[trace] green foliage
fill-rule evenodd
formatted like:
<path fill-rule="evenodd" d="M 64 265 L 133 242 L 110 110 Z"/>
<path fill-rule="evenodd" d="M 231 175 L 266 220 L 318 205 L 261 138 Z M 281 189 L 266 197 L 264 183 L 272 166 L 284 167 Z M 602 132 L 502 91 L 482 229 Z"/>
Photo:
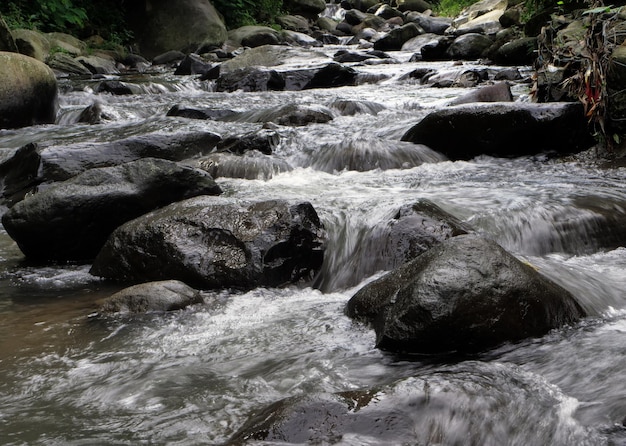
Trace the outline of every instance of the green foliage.
<path fill-rule="evenodd" d="M 87 19 L 86 10 L 79 5 L 75 5 L 72 0 L 41 0 L 37 1 L 19 0 L 13 0 L 8 2 L 3 2 L 0 6 L 0 11 L 11 28 L 21 27 L 32 29 L 39 29 L 43 31 L 63 31 L 79 29 L 83 28 Z"/>
<path fill-rule="evenodd" d="M 274 23 L 276 17 L 282 13 L 283 4 L 283 0 L 213 0 L 212 2 L 216 9 L 223 15 L 226 26 L 231 29 L 246 25 L 263 24 L 269 25 Z"/>
<path fill-rule="evenodd" d="M 124 9 L 124 0 L 110 0 L 106 2 L 95 0 L 12 0 L 7 1 L 0 0 L 0 12 L 11 29 L 22 28 L 39 30 L 43 32 L 60 31 L 84 38 L 94 35 L 100 35 L 111 45 L 124 45 L 132 39 L 132 33 L 126 28 Z"/>
<path fill-rule="evenodd" d="M 479 0 L 441 0 L 437 6 L 435 11 L 438 16 L 445 17 L 456 17 L 464 8 L 473 4 Z"/>

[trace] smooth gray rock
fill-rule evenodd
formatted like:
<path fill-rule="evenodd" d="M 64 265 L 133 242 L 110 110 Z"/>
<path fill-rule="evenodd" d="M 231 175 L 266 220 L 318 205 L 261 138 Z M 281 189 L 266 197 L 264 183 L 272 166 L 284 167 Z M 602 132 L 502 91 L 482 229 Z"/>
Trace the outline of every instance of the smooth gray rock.
<path fill-rule="evenodd" d="M 103 302 L 99 310 L 99 314 L 110 314 L 114 313 L 131 314 L 141 314 L 151 312 L 157 312 L 174 311 L 182 309 L 195 304 L 203 303 L 203 299 L 200 292 L 188 286 L 182 282 L 174 280 L 168 280 L 135 285 L 124 289 L 112 295 Z"/>

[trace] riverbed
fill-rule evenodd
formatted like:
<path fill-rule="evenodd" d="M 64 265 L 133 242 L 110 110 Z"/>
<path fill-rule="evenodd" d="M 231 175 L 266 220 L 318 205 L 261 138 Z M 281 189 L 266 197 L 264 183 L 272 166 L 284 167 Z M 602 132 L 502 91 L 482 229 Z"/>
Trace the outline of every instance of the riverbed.
<path fill-rule="evenodd" d="M 404 444 L 538 445 L 625 445 L 626 359 L 626 246 L 603 246 L 597 239 L 602 230 L 594 225 L 594 209 L 602 208 L 626 218 L 625 169 L 603 169 L 590 162 L 541 156 L 512 159 L 480 157 L 470 161 L 436 161 L 398 169 L 361 171 L 320 169 L 320 157 L 331 145 L 349 142 L 364 145 L 391 144 L 428 113 L 469 90 L 461 88 L 433 88 L 400 79 L 423 63 L 409 61 L 411 54 L 393 53 L 397 63 L 354 66 L 362 74 L 384 74 L 386 79 L 355 86 L 294 92 L 216 93 L 213 82 L 163 72 L 122 77 L 142 92 L 128 97 L 94 93 L 97 80 L 62 80 L 58 124 L 0 132 L 0 148 L 14 148 L 32 142 L 45 145 L 108 141 L 156 132 L 171 134 L 204 130 L 226 136 L 260 129 L 259 123 L 204 121 L 165 116 L 173 105 L 246 111 L 290 104 L 326 106 L 336 100 L 372 102 L 382 106 L 382 111 L 335 117 L 331 122 L 300 127 L 279 126 L 280 141 L 273 154 L 294 167 L 269 179 L 216 179 L 226 196 L 257 200 L 275 198 L 312 202 L 328 233 L 325 261 L 314 287 L 259 288 L 248 292 L 203 290 L 206 303 L 175 312 L 130 316 L 95 317 L 98 302 L 122 286 L 91 275 L 87 264 L 29 264 L 6 233 L 0 230 L 0 440 L 6 445 L 126 445 L 149 444 L 188 445 L 226 443 L 251 415 L 284 397 L 375 388 L 409 380 L 427 380 L 446 404 L 421 408 L 413 437 Z M 355 280 L 353 272 L 367 257 L 355 259 L 363 232 L 391 216 L 399 207 L 422 198 L 430 200 L 569 290 L 590 315 L 580 322 L 532 339 L 464 358 L 398 357 L 374 349 L 374 331 L 345 317 L 343 307 L 355 291 L 384 272 Z M 97 125 L 76 124 L 77 113 L 97 101 L 111 119 Z M 340 444 L 388 444 L 356 433 L 341 440 Z M 512 86 L 516 100 L 527 101 L 528 83 Z M 312 60 L 293 59 L 283 69 L 308 66 Z M 427 64 L 437 70 L 455 69 L 450 61 Z M 338 49 L 327 45 L 320 53 L 329 57 Z M 467 68 L 495 69 L 466 61 Z M 435 425 L 438 436 L 426 435 Z"/>

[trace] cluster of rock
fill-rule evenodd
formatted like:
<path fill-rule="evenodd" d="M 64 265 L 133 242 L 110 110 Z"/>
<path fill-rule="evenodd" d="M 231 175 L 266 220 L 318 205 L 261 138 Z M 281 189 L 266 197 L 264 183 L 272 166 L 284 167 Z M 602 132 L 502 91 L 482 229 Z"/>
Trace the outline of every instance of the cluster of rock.
<path fill-rule="evenodd" d="M 259 179 L 292 167 L 270 156 L 280 137 L 272 126 L 295 126 L 329 122 L 338 114 L 379 113 L 384 106 L 362 101 L 341 101 L 315 107 L 288 106 L 237 113 L 230 110 L 172 107 L 168 116 L 263 123 L 265 128 L 246 134 L 225 136 L 204 132 L 182 136 L 150 135 L 103 143 L 79 143 L 68 147 L 27 145 L 6 156 L 1 164 L 2 196 L 11 206 L 1 221 L 27 257 L 39 261 L 89 261 L 95 275 L 134 283 L 159 282 L 115 296 L 102 311 L 142 311 L 175 309 L 201 300 L 198 295 L 172 279 L 200 288 L 250 288 L 312 281 L 322 270 L 326 240 L 323 226 L 311 204 L 276 200 L 250 202 L 217 196 L 222 192 L 213 179 L 224 175 Z M 53 121 L 56 94 L 55 73 L 96 76 L 125 69 L 143 70 L 159 64 L 175 68 L 177 73 L 214 81 L 217 91 L 255 91 L 329 88 L 382 80 L 362 77 L 357 64 L 394 63 L 393 50 L 413 51 L 415 60 L 491 58 L 502 63 L 527 63 L 536 44 L 518 37 L 519 16 L 506 7 L 507 1 L 483 0 L 455 19 L 434 18 L 423 0 L 383 3 L 347 0 L 340 4 L 346 12 L 340 22 L 317 16 L 326 6 L 315 2 L 291 1 L 291 9 L 303 15 L 281 17 L 282 32 L 266 27 L 245 27 L 226 32 L 209 2 L 153 2 L 152 9 L 134 11 L 144 19 L 141 48 L 153 63 L 137 56 L 120 57 L 107 52 L 87 55 L 85 44 L 68 36 L 19 30 L 0 38 L 4 48 L 30 54 L 0 53 L 0 70 L 29 70 L 30 93 L 42 103 L 7 104 L 34 111 L 31 120 L 0 122 L 7 127 Z M 423 201 L 401 208 L 393 218 L 370 229 L 354 258 L 369 257 L 368 249 L 385 254 L 366 264 L 358 262 L 341 286 L 351 286 L 381 268 L 394 271 L 361 289 L 348 304 L 347 315 L 375 326 L 378 347 L 399 352 L 436 353 L 452 351 L 473 351 L 543 333 L 585 315 L 569 293 L 552 283 L 490 241 L 471 234 L 472 230 L 430 202 Z M 406 132 L 402 141 L 380 143 L 350 138 L 318 151 L 308 164 L 320 170 L 395 168 L 441 159 L 468 159 L 483 154 L 510 157 L 550 151 L 581 151 L 591 145 L 581 104 L 515 104 L 507 83 L 491 83 L 455 100 L 449 107 L 433 112 Z M 464 69 L 462 65 L 444 74 L 418 68 L 399 81 L 442 86 L 467 85 L 519 77 L 518 71 L 490 73 Z M 339 51 L 324 65 L 298 70 L 279 70 L 283 61 L 304 48 L 339 42 L 355 44 L 355 51 Z M 192 10 L 200 23 L 216 22 L 201 33 L 192 25 L 169 40 L 165 29 L 157 36 L 150 25 Z M 132 94 L 132 90 L 120 81 L 103 81 L 96 91 L 111 94 Z M 101 114 L 95 105 L 83 113 L 86 122 L 97 122 Z M 155 286 L 164 297 L 151 304 L 147 298 Z"/>

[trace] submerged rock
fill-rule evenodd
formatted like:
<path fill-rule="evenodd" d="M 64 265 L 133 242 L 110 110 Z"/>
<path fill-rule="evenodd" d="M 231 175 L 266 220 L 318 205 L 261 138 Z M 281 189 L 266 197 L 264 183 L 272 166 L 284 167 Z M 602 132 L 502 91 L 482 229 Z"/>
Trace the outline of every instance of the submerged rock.
<path fill-rule="evenodd" d="M 350 299 L 345 310 L 350 317 L 372 323 L 376 332 L 378 348 L 397 352 L 420 353 L 470 352 L 479 351 L 506 342 L 514 342 L 529 337 L 545 335 L 549 330 L 575 322 L 586 314 L 569 292 L 539 274 L 533 267 L 518 260 L 495 243 L 474 235 L 462 235 L 448 240 L 379 279 L 365 286 Z"/>
<path fill-rule="evenodd" d="M 182 282 L 174 280 L 152 282 L 132 286 L 124 289 L 111 296 L 104 301 L 99 310 L 100 314 L 120 313 L 129 314 L 138 314 L 150 312 L 162 312 L 179 310 L 195 304 L 203 303 L 203 299 L 201 293 Z"/>
<path fill-rule="evenodd" d="M 332 110 L 323 106 L 303 106 L 296 104 L 286 104 L 288 105 L 273 107 L 268 109 L 252 110 L 224 118 L 223 121 L 250 122 L 263 123 L 272 122 L 276 124 L 288 126 L 304 126 L 316 123 L 326 123 L 334 118 Z"/>
<path fill-rule="evenodd" d="M 330 173 L 338 172 L 343 170 L 366 171 L 377 169 L 385 170 L 390 169 L 406 169 L 415 167 L 427 162 L 437 162 L 446 160 L 445 157 L 425 146 L 398 141 L 388 141 L 360 138 L 348 138 L 338 143 L 324 145 L 311 154 L 309 160 L 303 165 Z"/>
<path fill-rule="evenodd" d="M 230 178 L 239 178 L 253 180 L 267 180 L 282 172 L 287 172 L 293 170 L 292 166 L 284 160 L 262 154 L 256 151 L 249 151 L 242 155 L 238 155 L 229 153 L 214 153 L 194 160 L 194 164 L 199 168 L 205 170 L 215 178 L 225 177 Z"/>
<path fill-rule="evenodd" d="M 201 288 L 235 288 L 248 289 L 260 286 L 275 286 L 311 280 L 320 268 L 323 260 L 325 234 L 316 212 L 309 203 L 290 204 L 283 200 L 247 202 L 217 197 L 198 197 L 172 204 L 133 220 L 115 230 L 93 263 L 91 274 L 123 281 L 138 282 L 171 279 L 176 279 Z"/>
<path fill-rule="evenodd" d="M 429 445 L 455 445 L 544 444 L 546 438 L 559 438 L 554 444 L 593 444 L 588 432 L 578 424 L 563 420 L 563 395 L 544 379 L 515 365 L 497 362 L 464 361 L 458 364 L 439 364 L 435 367 L 423 367 L 417 376 L 403 378 L 384 385 L 335 393 L 322 392 L 293 396 L 256 410 L 226 444 L 230 445 L 257 444 L 272 444 Z"/>
<path fill-rule="evenodd" d="M 388 218 L 371 227 L 361 230 L 358 237 L 359 241 L 349 256 L 345 256 L 343 261 L 338 262 L 328 261 L 327 266 L 330 271 L 321 275 L 322 289 L 331 291 L 356 285 L 364 279 L 379 271 L 391 270 L 413 259 L 449 238 L 472 232 L 472 228 L 427 199 L 420 199 L 414 203 L 404 205 Z"/>
<path fill-rule="evenodd" d="M 594 143 L 588 131 L 582 103 L 555 103 L 545 104 L 523 103 L 477 103 L 454 106 L 438 110 L 430 114 L 404 134 L 402 140 L 425 145 L 444 154 L 452 160 L 466 160 L 481 155 L 487 155 L 501 157 L 516 157 L 541 153 L 571 154 L 587 149 Z"/>
<path fill-rule="evenodd" d="M 149 211 L 176 201 L 200 195 L 215 195 L 222 192 L 209 174 L 201 170 L 182 167 L 173 162 L 148 158 L 119 166 L 89 170 L 67 181 L 54 185 L 19 202 L 3 215 L 2 222 L 7 232 L 16 242 L 27 258 L 42 260 L 88 260 L 94 258 L 109 236 L 118 226 Z"/>

